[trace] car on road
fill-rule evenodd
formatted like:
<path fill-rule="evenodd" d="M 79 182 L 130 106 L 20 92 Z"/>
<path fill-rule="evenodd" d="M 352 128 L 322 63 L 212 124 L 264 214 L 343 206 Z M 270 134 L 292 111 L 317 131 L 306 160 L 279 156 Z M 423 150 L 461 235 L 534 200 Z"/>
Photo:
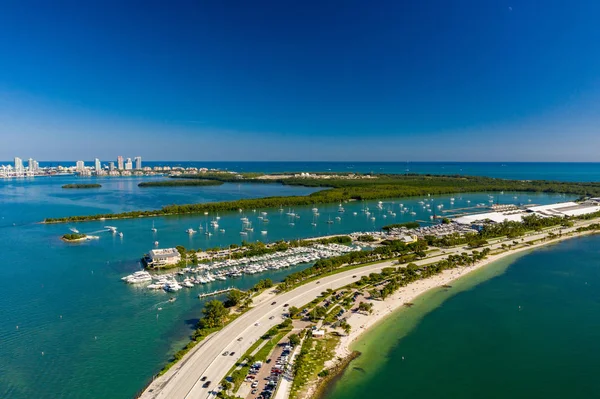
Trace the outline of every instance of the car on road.
<path fill-rule="evenodd" d="M 320 281 L 317 281 L 316 284 L 320 284 Z"/>
<path fill-rule="evenodd" d="M 286 303 L 286 304 L 283 305 L 284 308 L 289 306 L 290 305 Z"/>
<path fill-rule="evenodd" d="M 270 358 L 266 360 L 266 362 L 267 364 L 271 362 L 271 358 Z"/>
<path fill-rule="evenodd" d="M 253 324 L 256 326 L 259 326 L 261 324 L 257 322 L 258 323 Z"/>
<path fill-rule="evenodd" d="M 234 356 L 235 354 L 235 352 L 232 352 L 228 355 L 230 356 Z"/>
<path fill-rule="evenodd" d="M 251 392 L 252 395 L 253 393 L 253 395 L 257 393 L 258 390 L 257 389 L 253 389 Z"/>
<path fill-rule="evenodd" d="M 202 382 L 206 381 L 207 377 L 208 376 L 204 376 L 201 378 L 201 381 L 204 381 Z"/>
<path fill-rule="evenodd" d="M 271 303 L 271 305 L 275 305 L 276 303 L 276 301 L 275 301 Z"/>
<path fill-rule="evenodd" d="M 358 276 L 354 275 L 353 274 L 352 278 L 356 278 Z"/>
<path fill-rule="evenodd" d="M 204 388 L 206 388 L 210 386 L 211 381 L 206 381 L 203 385 Z"/>
<path fill-rule="evenodd" d="M 275 319 L 273 318 L 276 316 L 273 316 L 269 317 L 269 320 Z"/>
<path fill-rule="evenodd" d="M 225 353 L 224 351 L 222 355 L 225 356 L 229 355 L 229 351 L 225 351 Z"/>
<path fill-rule="evenodd" d="M 242 341 L 243 339 L 243 337 L 240 337 L 236 340 L 238 341 Z"/>

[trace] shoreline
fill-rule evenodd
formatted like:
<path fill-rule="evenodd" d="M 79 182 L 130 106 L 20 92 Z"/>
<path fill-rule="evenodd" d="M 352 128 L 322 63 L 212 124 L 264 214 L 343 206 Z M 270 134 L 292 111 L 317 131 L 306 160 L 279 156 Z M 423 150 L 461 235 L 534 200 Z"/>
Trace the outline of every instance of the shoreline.
<path fill-rule="evenodd" d="M 525 246 L 490 255 L 485 259 L 474 265 L 445 271 L 440 274 L 424 280 L 418 280 L 400 289 L 385 300 L 371 300 L 373 307 L 373 314 L 368 314 L 353 312 L 346 320 L 351 327 L 351 333 L 341 336 L 332 359 L 325 362 L 325 368 L 333 372 L 325 379 L 318 379 L 308 386 L 304 398 L 311 399 L 320 399 L 334 381 L 341 377 L 351 362 L 360 356 L 360 352 L 351 349 L 352 345 L 360 338 L 385 319 L 404 308 L 405 304 L 432 290 L 446 285 L 505 258 L 529 251 L 533 251 L 549 245 L 553 245 L 573 238 L 577 238 L 599 233 L 596 231 L 572 232 L 574 233 L 530 245 L 524 244 Z"/>

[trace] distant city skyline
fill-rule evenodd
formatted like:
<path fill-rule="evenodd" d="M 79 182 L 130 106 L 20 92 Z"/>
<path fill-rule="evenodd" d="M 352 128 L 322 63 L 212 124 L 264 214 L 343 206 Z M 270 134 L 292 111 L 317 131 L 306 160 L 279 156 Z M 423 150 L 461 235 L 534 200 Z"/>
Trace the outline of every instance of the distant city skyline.
<path fill-rule="evenodd" d="M 148 4 L 141 8 L 133 2 L 75 3 L 68 8 L 42 4 L 25 1 L 6 4 L 0 14 L 0 35 L 12 39 L 0 41 L 0 160 L 10 161 L 16 156 L 41 160 L 103 160 L 116 162 L 115 154 L 136 154 L 147 160 L 177 161 L 600 161 L 600 52 L 596 51 L 600 38 L 600 2 L 585 0 L 568 5 L 558 0 L 504 4 L 471 0 L 452 3 L 429 0 L 409 3 L 386 0 L 372 4 L 358 2 L 312 2 L 288 3 L 260 1 L 228 7 L 221 4 L 180 2 Z"/>

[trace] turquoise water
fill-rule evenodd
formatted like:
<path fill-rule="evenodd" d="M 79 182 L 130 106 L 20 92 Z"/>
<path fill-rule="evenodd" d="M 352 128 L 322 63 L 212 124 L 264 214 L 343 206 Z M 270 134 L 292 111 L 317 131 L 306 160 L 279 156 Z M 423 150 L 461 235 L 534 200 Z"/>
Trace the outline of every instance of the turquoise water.
<path fill-rule="evenodd" d="M 178 245 L 201 248 L 240 242 L 241 215 L 236 212 L 221 215 L 220 227 L 227 230 L 208 238 L 201 233 L 189 238 L 185 230 L 206 223 L 205 216 L 176 216 L 153 219 L 159 233 L 151 233 L 152 219 L 119 220 L 109 222 L 125 234 L 122 240 L 102 230 L 104 223 L 94 222 L 70 225 L 45 225 L 36 223 L 44 218 L 111 211 L 156 208 L 166 204 L 214 201 L 266 196 L 309 194 L 313 189 L 275 185 L 245 185 L 225 184 L 221 186 L 168 189 L 139 189 L 136 184 L 142 179 L 128 178 L 106 179 L 101 190 L 62 190 L 60 185 L 80 180 L 73 177 L 37 178 L 32 182 L 20 180 L 0 181 L 0 240 L 3 254 L 0 279 L 4 282 L 0 310 L 0 398 L 131 398 L 187 340 L 199 316 L 204 303 L 196 298 L 198 293 L 230 285 L 231 281 L 215 283 L 179 292 L 175 303 L 164 303 L 170 295 L 133 288 L 122 283 L 119 278 L 139 269 L 139 259 L 157 239 L 162 247 Z M 248 240 L 260 239 L 260 230 L 268 230 L 265 241 L 376 229 L 389 223 L 428 218 L 429 214 L 417 204 L 418 199 L 385 201 L 384 208 L 398 207 L 399 202 L 418 213 L 414 217 L 407 214 L 384 218 L 381 211 L 375 212 L 376 221 L 365 218 L 359 211 L 363 204 L 348 203 L 341 221 L 330 225 L 324 221 L 338 215 L 336 205 L 322 207 L 317 227 L 313 228 L 310 207 L 295 209 L 300 216 L 291 227 L 287 216 L 274 209 L 268 210 L 270 223 L 263 227 L 257 217 L 259 212 L 246 214 L 255 224 L 255 233 Z M 266 277 L 278 280 L 305 265 L 290 269 L 233 279 L 235 285 L 243 289 Z M 100 236 L 100 240 L 74 244 L 65 243 L 58 239 L 70 227 Z M 499 200 L 541 204 L 567 199 L 556 195 L 519 195 L 517 200 L 509 192 Z M 468 198 L 473 204 L 488 201 L 485 193 L 456 196 L 455 208 L 464 207 Z M 451 208 L 448 197 L 438 197 L 434 201 Z M 367 205 L 375 210 L 375 201 Z"/>
<path fill-rule="evenodd" d="M 329 399 L 349 399 L 371 397 L 402 398 L 406 397 L 421 398 L 586 398 L 597 397 L 600 386 L 597 377 L 598 370 L 600 313 L 600 235 L 569 240 L 508 261 L 501 261 L 454 284 L 450 290 L 438 289 L 418 299 L 414 308 L 401 311 L 386 320 L 355 344 L 355 349 L 364 353 L 346 371 L 325 396 Z"/>

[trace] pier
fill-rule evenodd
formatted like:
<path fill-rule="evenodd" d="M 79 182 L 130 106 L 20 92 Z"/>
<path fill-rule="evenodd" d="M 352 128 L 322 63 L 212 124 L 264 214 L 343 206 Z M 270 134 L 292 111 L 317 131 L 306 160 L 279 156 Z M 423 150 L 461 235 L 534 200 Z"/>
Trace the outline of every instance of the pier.
<path fill-rule="evenodd" d="M 237 289 L 234 287 L 229 287 L 227 288 L 206 293 L 198 294 L 198 298 L 201 299 L 208 297 L 217 295 L 231 291 L 233 289 Z"/>

